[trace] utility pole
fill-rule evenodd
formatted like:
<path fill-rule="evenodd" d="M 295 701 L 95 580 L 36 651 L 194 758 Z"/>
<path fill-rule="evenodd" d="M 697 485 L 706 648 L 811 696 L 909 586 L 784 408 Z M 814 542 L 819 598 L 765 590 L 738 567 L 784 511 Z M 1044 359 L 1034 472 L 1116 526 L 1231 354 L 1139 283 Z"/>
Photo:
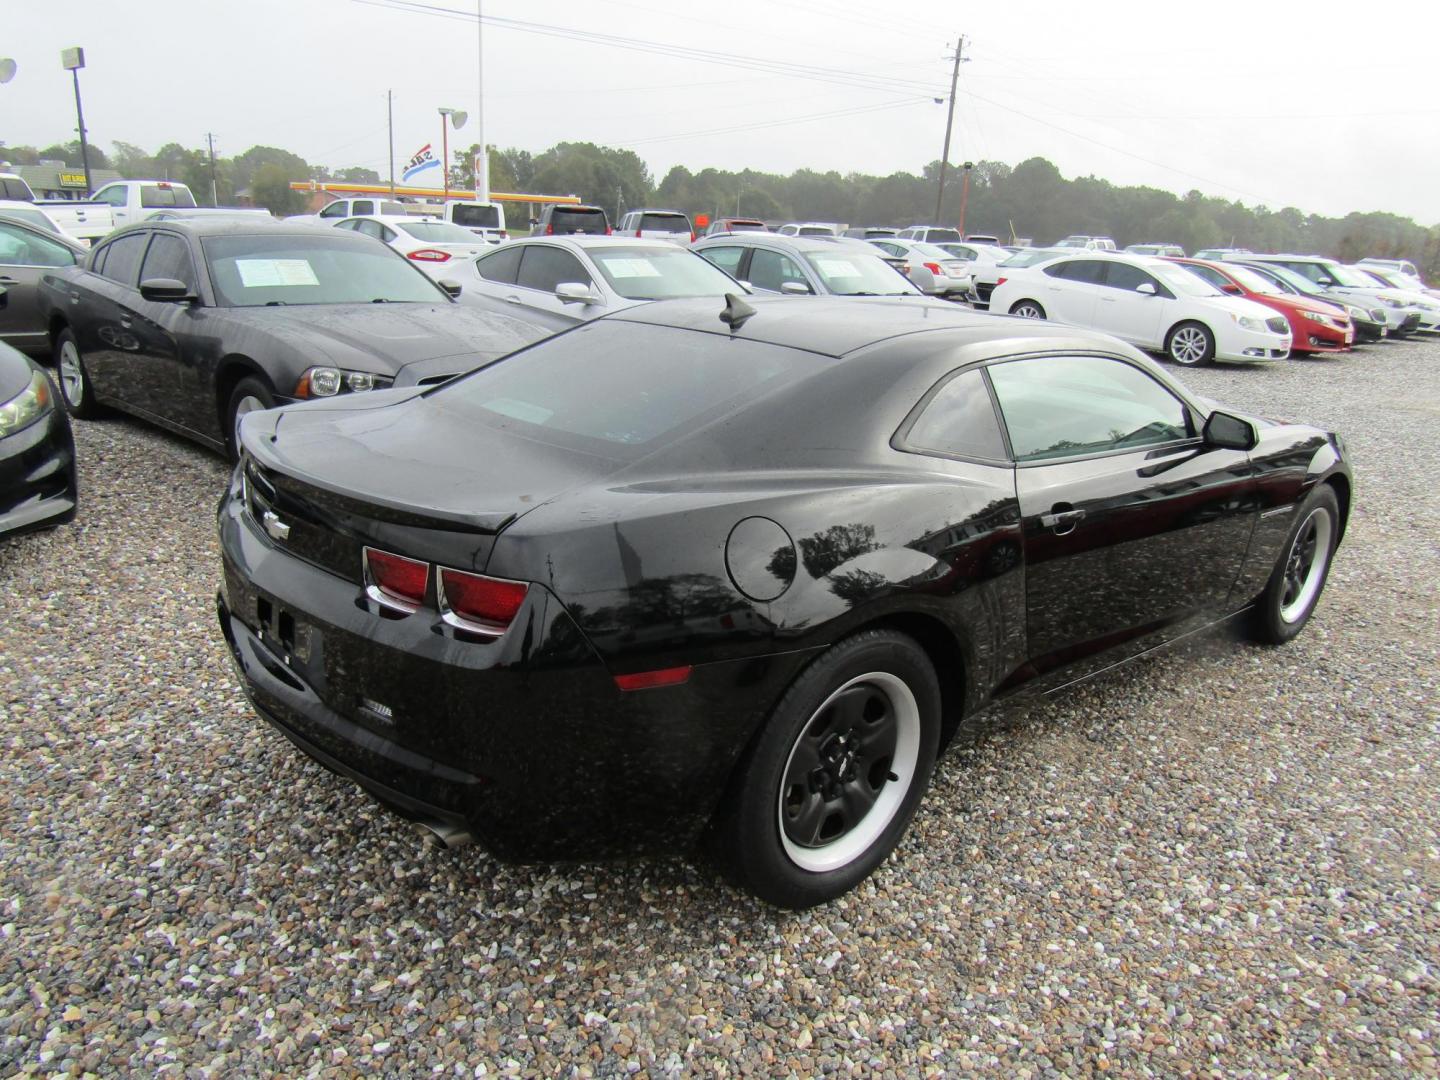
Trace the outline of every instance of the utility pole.
<path fill-rule="evenodd" d="M 216 168 L 216 162 L 213 141 L 213 133 L 206 132 L 212 191 L 212 207 L 218 207 L 218 188 Z"/>
<path fill-rule="evenodd" d="M 488 150 L 485 140 L 484 124 L 483 55 L 484 46 L 483 23 L 483 0 L 477 0 L 477 104 L 476 115 L 477 127 L 476 136 L 479 147 L 478 158 L 474 163 L 475 181 L 475 197 L 477 201 L 486 202 L 490 201 L 490 190 Z"/>
<path fill-rule="evenodd" d="M 393 124 L 393 90 L 387 90 L 387 112 L 389 139 L 389 183 L 391 199 L 395 197 L 395 170 Z"/>
<path fill-rule="evenodd" d="M 616 197 L 616 206 L 615 223 L 618 224 L 622 215 L 621 210 L 623 195 L 623 190 L 621 185 L 617 184 Z"/>
<path fill-rule="evenodd" d="M 952 131 L 959 69 L 961 63 L 965 61 L 962 53 L 966 40 L 962 33 L 958 38 L 953 59 L 952 77 L 949 98 L 949 106 L 942 155 L 940 160 L 936 207 L 934 221 L 935 225 L 940 225 L 946 171 Z"/>

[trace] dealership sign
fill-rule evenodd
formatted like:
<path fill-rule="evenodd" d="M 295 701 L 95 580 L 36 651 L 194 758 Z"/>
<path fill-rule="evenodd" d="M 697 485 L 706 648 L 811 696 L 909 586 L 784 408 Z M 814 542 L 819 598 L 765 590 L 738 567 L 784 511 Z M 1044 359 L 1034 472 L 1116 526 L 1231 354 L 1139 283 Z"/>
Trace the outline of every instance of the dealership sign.
<path fill-rule="evenodd" d="M 429 169 L 439 167 L 440 162 L 433 152 L 431 144 L 427 143 L 417 151 L 408 162 L 403 173 L 402 179 L 407 182 L 417 175 Z"/>
<path fill-rule="evenodd" d="M 58 182 L 60 187 L 71 187 L 84 188 L 86 185 L 86 178 L 84 173 L 62 172 L 58 174 Z"/>

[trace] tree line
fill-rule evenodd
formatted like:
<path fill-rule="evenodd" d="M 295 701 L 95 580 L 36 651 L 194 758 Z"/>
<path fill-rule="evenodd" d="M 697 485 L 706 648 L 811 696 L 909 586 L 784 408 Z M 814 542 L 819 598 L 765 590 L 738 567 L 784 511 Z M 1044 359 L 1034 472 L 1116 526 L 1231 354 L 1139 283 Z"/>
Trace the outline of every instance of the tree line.
<path fill-rule="evenodd" d="M 950 167 L 938 223 L 959 224 L 963 198 L 965 231 L 1048 243 L 1071 233 L 1109 235 L 1119 244 L 1169 241 L 1190 251 L 1219 246 L 1327 254 L 1348 261 L 1367 256 L 1409 258 L 1431 274 L 1440 277 L 1440 226 L 1427 228 L 1404 216 L 1380 212 L 1354 212 L 1339 218 L 1307 213 L 1294 207 L 1251 206 L 1190 191 L 1182 195 L 1152 187 L 1115 185 L 1095 176 L 1065 178 L 1049 160 L 1037 156 L 1015 165 L 981 160 L 968 171 Z M 939 162 L 932 162 L 918 175 L 902 171 L 883 176 L 802 169 L 789 174 L 673 167 L 657 183 L 645 162 L 633 151 L 582 142 L 564 142 L 538 153 L 514 148 L 489 150 L 491 189 L 498 192 L 576 195 L 615 214 L 645 205 L 680 210 L 692 215 L 755 217 L 766 221 L 813 220 L 863 225 L 934 223 Z M 213 176 L 219 203 L 232 203 L 240 192 L 277 214 L 302 212 L 307 197 L 288 188 L 292 179 L 377 184 L 389 178 L 368 167 L 327 169 L 279 147 L 255 146 L 236 156 L 215 158 Z M 108 154 L 92 143 L 89 149 L 92 168 L 114 168 L 127 177 L 158 177 L 183 181 L 205 202 L 211 192 L 212 166 L 207 150 L 168 143 L 152 155 L 137 146 L 117 140 Z M 39 149 L 27 146 L 0 148 L 0 156 L 19 166 L 51 158 L 79 168 L 79 145 L 73 142 Z M 454 149 L 450 186 L 472 189 L 475 146 Z"/>

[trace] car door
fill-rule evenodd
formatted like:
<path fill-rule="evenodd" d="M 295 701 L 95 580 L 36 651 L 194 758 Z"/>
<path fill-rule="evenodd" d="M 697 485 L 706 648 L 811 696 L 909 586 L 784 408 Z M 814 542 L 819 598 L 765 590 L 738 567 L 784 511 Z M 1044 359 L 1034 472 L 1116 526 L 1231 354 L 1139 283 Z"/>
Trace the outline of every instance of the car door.
<path fill-rule="evenodd" d="M 1064 669 L 1066 678 L 1081 676 L 1222 613 L 1244 557 L 1257 514 L 1255 485 L 1248 453 L 1208 445 L 1199 434 L 1200 419 L 1175 391 L 1139 363 L 1109 355 L 1031 356 L 993 364 L 985 369 L 1000 409 L 1016 471 L 1026 569 L 1027 651 L 1037 672 Z"/>
<path fill-rule="evenodd" d="M 129 402 L 128 378 L 134 357 L 140 346 L 133 329 L 133 315 L 129 308 L 131 295 L 135 294 L 140 266 L 150 237 L 150 230 L 141 229 L 126 233 L 105 244 L 99 274 L 88 274 L 72 286 L 71 321 L 77 335 L 79 348 L 92 383 L 101 397 L 122 402 Z"/>
<path fill-rule="evenodd" d="M 7 305 L 0 313 L 0 340 L 18 349 L 40 353 L 48 349 L 48 330 L 39 299 L 39 283 L 43 275 L 76 265 L 77 254 L 61 242 L 7 221 L 0 220 L 0 284 L 7 292 Z"/>
<path fill-rule="evenodd" d="M 197 310 L 191 303 L 147 301 L 137 289 L 128 290 L 120 302 L 121 311 L 129 316 L 129 330 L 135 340 L 135 348 L 129 359 L 125 393 L 128 404 L 194 432 L 213 434 L 211 420 L 217 408 L 206 381 L 197 369 L 194 351 L 185 348 L 196 321 Z M 159 279 L 179 280 L 198 296 L 197 278 L 187 241 L 179 235 L 158 229 L 153 233 L 141 265 L 138 282 Z"/>
<path fill-rule="evenodd" d="M 110 207 L 114 224 L 117 228 L 129 221 L 128 207 L 128 188 L 122 184 L 111 184 L 102 188 L 93 196 L 92 201 L 102 202 Z"/>
<path fill-rule="evenodd" d="M 1099 288 L 1091 324 L 1094 328 L 1114 335 L 1134 344 L 1149 348 L 1159 347 L 1162 322 L 1169 306 L 1170 291 L 1152 275 L 1140 268 L 1126 263 L 1115 261 L 1104 263 L 1105 273 Z M 1151 291 L 1141 291 L 1147 284 Z"/>
<path fill-rule="evenodd" d="M 1042 304 L 1049 319 L 1077 326 L 1087 327 L 1091 325 L 1098 300 L 1105 267 L 1103 261 L 1090 259 L 1071 259 L 1044 267 L 1039 276 L 1036 299 Z"/>
<path fill-rule="evenodd" d="M 524 246 L 513 289 L 504 295 L 503 299 L 525 310 L 562 318 L 579 323 L 606 313 L 603 305 L 560 301 L 554 293 L 561 283 L 578 283 L 596 291 L 590 275 L 576 256 L 570 252 L 552 244 L 535 243 Z"/>

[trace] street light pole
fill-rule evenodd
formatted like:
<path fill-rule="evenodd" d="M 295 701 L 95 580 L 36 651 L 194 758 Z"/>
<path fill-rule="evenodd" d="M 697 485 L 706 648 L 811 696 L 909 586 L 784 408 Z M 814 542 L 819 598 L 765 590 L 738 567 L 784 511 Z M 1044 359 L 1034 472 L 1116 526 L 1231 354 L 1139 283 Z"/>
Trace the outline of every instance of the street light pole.
<path fill-rule="evenodd" d="M 484 94 L 483 87 L 484 69 L 483 0 L 477 0 L 477 90 L 476 115 L 477 127 L 476 136 L 479 148 L 477 160 L 473 164 L 475 176 L 475 197 L 477 201 L 488 202 L 490 198 L 488 149 L 485 142 L 484 121 Z"/>
<path fill-rule="evenodd" d="M 78 70 L 85 66 L 84 50 L 78 46 L 61 50 L 62 67 L 73 73 L 79 139 L 87 196 L 92 192 L 91 170 L 89 165 L 87 136 L 83 115 L 78 77 Z"/>
<path fill-rule="evenodd" d="M 443 107 L 439 109 L 442 125 L 442 162 L 443 204 L 448 206 L 448 173 L 449 169 L 448 154 L 448 130 L 447 119 L 452 110 Z"/>
<path fill-rule="evenodd" d="M 949 98 L 949 109 L 941 159 L 940 158 L 936 208 L 934 219 L 936 225 L 940 225 L 947 164 L 952 131 L 959 66 L 963 61 L 963 50 L 965 39 L 963 33 L 959 38 L 956 45 Z"/>

